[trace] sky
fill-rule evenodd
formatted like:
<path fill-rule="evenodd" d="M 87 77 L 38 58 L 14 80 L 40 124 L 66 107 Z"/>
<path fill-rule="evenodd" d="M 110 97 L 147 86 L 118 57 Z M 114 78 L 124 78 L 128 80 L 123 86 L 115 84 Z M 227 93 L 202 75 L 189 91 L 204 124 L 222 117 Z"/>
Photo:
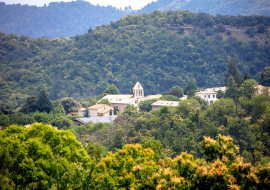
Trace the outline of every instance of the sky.
<path fill-rule="evenodd" d="M 90 3 L 95 5 L 99 4 L 100 6 L 104 6 L 111 5 L 114 7 L 121 8 L 119 7 L 123 8 L 130 5 L 133 8 L 131 9 L 137 10 L 144 6 L 153 1 L 158 1 L 156 0 L 83 0 L 90 2 Z M 62 1 L 64 2 L 73 1 L 71 0 L 0 0 L 0 2 L 4 2 L 7 4 L 18 4 L 20 3 L 22 5 L 26 4 L 30 5 L 43 6 L 44 4 L 48 5 L 51 2 L 58 2 Z"/>

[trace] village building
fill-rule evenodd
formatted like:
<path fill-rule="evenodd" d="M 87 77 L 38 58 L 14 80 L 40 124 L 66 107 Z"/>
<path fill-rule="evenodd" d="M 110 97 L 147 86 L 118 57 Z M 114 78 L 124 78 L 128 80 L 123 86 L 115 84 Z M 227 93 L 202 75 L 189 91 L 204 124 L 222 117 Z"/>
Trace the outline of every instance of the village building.
<path fill-rule="evenodd" d="M 89 107 L 88 106 L 89 112 L 90 117 L 103 116 L 110 116 L 110 112 L 111 112 L 113 116 L 113 112 L 114 108 L 113 107 L 106 104 L 98 104 L 94 105 Z M 80 108 L 78 111 L 78 115 L 82 117 L 84 117 L 86 110 L 86 108 Z M 110 111 L 111 110 L 113 111 Z"/>
<path fill-rule="evenodd" d="M 261 85 L 259 85 L 255 86 L 256 91 L 255 89 L 255 95 L 259 95 L 262 94 L 265 87 Z"/>
<path fill-rule="evenodd" d="M 166 106 L 177 107 L 179 105 L 179 101 L 169 101 L 163 100 L 159 100 L 157 101 L 152 104 L 151 103 L 152 109 L 157 109 L 163 107 L 161 106 Z"/>
<path fill-rule="evenodd" d="M 139 107 L 139 103 L 144 101 L 147 100 L 155 98 L 159 98 L 163 95 L 150 95 L 145 97 L 144 94 L 144 90 L 142 86 L 139 82 L 137 82 L 134 87 L 133 90 L 133 94 L 109 94 L 103 97 L 100 101 L 103 99 L 108 99 L 112 106 L 116 108 L 118 112 L 119 113 L 123 112 L 125 108 L 129 105 L 133 105 L 137 108 Z"/>
<path fill-rule="evenodd" d="M 218 101 L 217 96 L 217 92 L 220 90 L 224 92 L 226 91 L 226 87 L 224 86 L 225 87 L 220 87 L 208 88 L 204 90 L 201 90 L 195 94 L 196 96 L 200 97 L 209 103 L 209 105 L 216 101 L 217 99 Z"/>

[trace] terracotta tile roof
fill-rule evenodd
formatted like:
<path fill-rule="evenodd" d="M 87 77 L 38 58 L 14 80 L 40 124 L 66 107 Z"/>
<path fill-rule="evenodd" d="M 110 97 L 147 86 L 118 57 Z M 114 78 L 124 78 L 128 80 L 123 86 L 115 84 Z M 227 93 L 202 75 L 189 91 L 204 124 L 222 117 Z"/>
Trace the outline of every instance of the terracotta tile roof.
<path fill-rule="evenodd" d="M 112 108 L 113 110 L 113 107 L 106 104 L 97 104 L 95 105 L 94 105 L 88 108 L 89 109 L 98 109 L 105 106 L 108 107 Z"/>
<path fill-rule="evenodd" d="M 110 109 L 106 109 L 104 110 L 103 110 L 99 112 L 98 113 L 98 114 L 102 114 L 106 113 L 110 111 Z M 112 108 L 111 110 L 113 110 Z"/>
<path fill-rule="evenodd" d="M 105 106 L 105 107 L 109 108 L 108 107 L 112 109 L 113 109 L 113 107 L 106 104 L 98 104 L 88 107 L 89 111 L 91 108 L 91 110 L 95 110 Z M 85 108 L 80 108 L 79 111 L 83 111 L 87 109 Z"/>

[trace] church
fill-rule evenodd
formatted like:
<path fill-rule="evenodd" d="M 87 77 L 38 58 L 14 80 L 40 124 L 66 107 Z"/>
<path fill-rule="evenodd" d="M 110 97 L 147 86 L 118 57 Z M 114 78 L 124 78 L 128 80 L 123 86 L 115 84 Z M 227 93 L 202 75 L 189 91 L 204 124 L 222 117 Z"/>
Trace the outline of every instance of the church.
<path fill-rule="evenodd" d="M 104 99 L 108 99 L 112 105 L 113 106 L 118 110 L 118 114 L 119 113 L 123 112 L 125 108 L 129 105 L 133 105 L 137 108 L 139 107 L 139 103 L 149 99 L 158 98 L 162 96 L 163 95 L 150 95 L 145 97 L 144 94 L 144 90 L 142 86 L 139 82 L 137 82 L 134 87 L 133 90 L 133 94 L 109 94 L 103 97 L 101 100 Z"/>

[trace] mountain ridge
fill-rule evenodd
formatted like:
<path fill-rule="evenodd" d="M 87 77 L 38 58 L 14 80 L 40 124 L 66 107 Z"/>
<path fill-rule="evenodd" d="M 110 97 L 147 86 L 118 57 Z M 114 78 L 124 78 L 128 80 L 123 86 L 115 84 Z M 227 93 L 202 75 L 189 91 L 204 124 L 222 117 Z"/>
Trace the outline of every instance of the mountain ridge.
<path fill-rule="evenodd" d="M 133 11 L 130 7 L 123 10 L 117 9 L 111 6 L 96 6 L 84 1 L 60 2 L 52 2 L 47 6 L 40 7 L 16 4 L 12 5 L 6 5 L 4 2 L 0 3 L 0 31 L 7 33 L 15 33 L 18 35 L 22 35 L 34 37 L 38 37 L 47 36 L 51 38 L 60 37 L 69 37 L 86 33 L 89 27 L 93 29 L 97 26 L 101 26 L 104 24 L 108 24 L 112 21 L 115 21 L 128 14 L 133 15 L 135 14 L 148 13 L 155 10 L 160 9 L 164 11 L 184 9 L 197 12 L 205 12 L 213 15 L 220 14 L 237 15 L 241 14 L 246 15 L 261 14 L 270 16 L 270 2 L 266 0 L 253 1 L 235 0 L 224 1 L 222 0 L 192 0 L 188 1 L 180 0 L 158 0 L 160 1 L 150 3 L 141 9 Z"/>

